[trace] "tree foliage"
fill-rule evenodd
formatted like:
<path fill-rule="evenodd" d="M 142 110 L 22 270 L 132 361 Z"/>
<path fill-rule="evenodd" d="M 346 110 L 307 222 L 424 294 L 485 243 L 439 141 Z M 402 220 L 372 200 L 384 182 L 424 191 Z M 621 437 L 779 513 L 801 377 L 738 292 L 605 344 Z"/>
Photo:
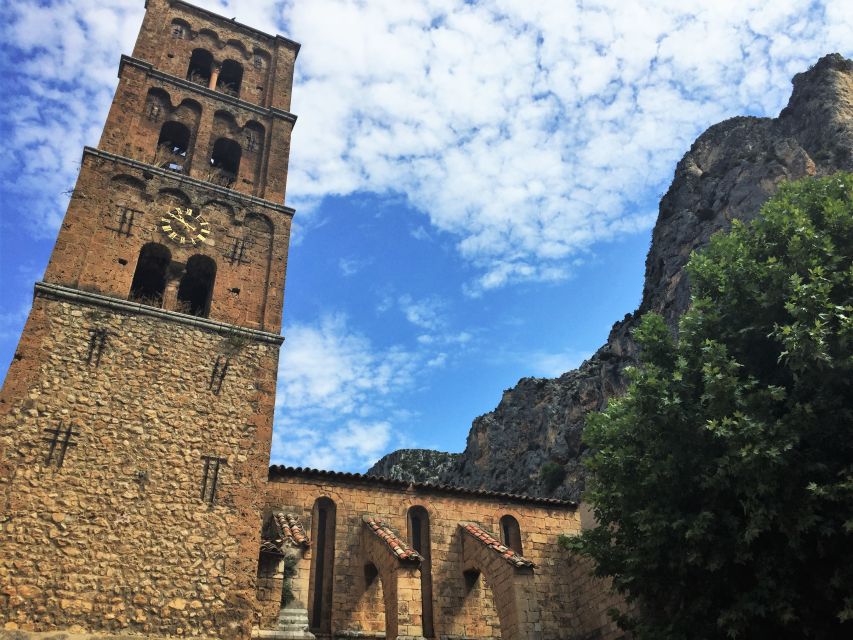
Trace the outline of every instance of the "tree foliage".
<path fill-rule="evenodd" d="M 638 614 L 619 620 L 643 639 L 786 638 L 853 638 L 853 302 L 853 175 L 837 174 L 833 177 L 788 183 L 762 208 L 761 215 L 749 225 L 735 222 L 730 233 L 714 236 L 708 248 L 692 257 L 688 267 L 693 295 L 691 309 L 682 317 L 676 342 L 661 317 L 648 313 L 635 335 L 642 348 L 641 366 L 630 372 L 632 383 L 626 397 L 612 402 L 606 412 L 590 417 L 583 437 L 594 452 L 587 463 L 592 473 L 586 494 L 600 525 L 566 544 L 595 561 L 598 575 L 612 577 L 615 587 L 638 605 Z"/>

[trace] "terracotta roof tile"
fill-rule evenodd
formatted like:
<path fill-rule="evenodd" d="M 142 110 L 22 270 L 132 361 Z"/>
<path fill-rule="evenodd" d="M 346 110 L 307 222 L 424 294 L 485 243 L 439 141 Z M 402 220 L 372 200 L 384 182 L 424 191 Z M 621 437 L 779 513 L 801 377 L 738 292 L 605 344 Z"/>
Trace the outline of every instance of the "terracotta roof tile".
<path fill-rule="evenodd" d="M 369 515 L 364 515 L 362 519 L 366 526 L 386 544 L 395 557 L 402 561 L 410 561 L 419 562 L 423 560 L 422 556 L 416 551 L 407 545 L 386 523 L 379 519 Z"/>
<path fill-rule="evenodd" d="M 500 542 L 492 535 L 475 523 L 468 522 L 464 523 L 460 523 L 460 527 L 466 532 L 485 546 L 491 549 L 509 563 L 518 568 L 528 567 L 533 568 L 536 566 L 533 562 L 516 553 L 515 551 L 507 547 Z"/>
<path fill-rule="evenodd" d="M 578 506 L 576 502 L 552 498 L 538 497 L 468 488 L 445 484 L 427 483 L 411 483 L 407 481 L 378 476 L 355 473 L 322 470 L 298 467 L 290 467 L 279 465 L 273 465 L 269 468 L 268 475 L 270 480 L 288 477 L 316 477 L 350 483 L 354 482 L 368 484 L 389 486 L 407 489 L 423 490 L 436 493 L 460 494 L 490 499 L 543 505 L 556 508 L 574 509 Z"/>
<path fill-rule="evenodd" d="M 280 535 L 283 540 L 295 546 L 306 548 L 310 548 L 310 541 L 300 520 L 296 515 L 289 513 L 277 512 L 273 514 L 273 520 Z"/>
<path fill-rule="evenodd" d="M 261 552 L 283 554 L 285 546 L 299 547 L 306 549 L 310 547 L 310 541 L 298 516 L 290 513 L 274 512 L 269 523 L 271 526 L 266 527 L 261 545 Z"/>

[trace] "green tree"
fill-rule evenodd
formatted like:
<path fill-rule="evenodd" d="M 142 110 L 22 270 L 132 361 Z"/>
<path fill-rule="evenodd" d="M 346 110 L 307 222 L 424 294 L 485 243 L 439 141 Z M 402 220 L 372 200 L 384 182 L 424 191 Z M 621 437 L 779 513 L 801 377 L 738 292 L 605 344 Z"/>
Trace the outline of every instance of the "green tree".
<path fill-rule="evenodd" d="M 614 586 L 638 605 L 636 614 L 619 619 L 642 639 L 750 639 L 853 638 L 853 302 L 853 175 L 837 175 L 785 184 L 751 224 L 735 223 L 730 233 L 715 235 L 708 248 L 692 257 L 688 267 L 693 295 L 691 309 L 682 317 L 676 341 L 659 315 L 647 314 L 635 335 L 642 348 L 641 365 L 632 371 L 629 393 L 589 420 L 583 437 L 594 452 L 587 462 L 592 475 L 584 498 L 590 501 L 600 526 L 563 541 L 568 547 L 595 560 L 597 575 L 612 577 Z"/>

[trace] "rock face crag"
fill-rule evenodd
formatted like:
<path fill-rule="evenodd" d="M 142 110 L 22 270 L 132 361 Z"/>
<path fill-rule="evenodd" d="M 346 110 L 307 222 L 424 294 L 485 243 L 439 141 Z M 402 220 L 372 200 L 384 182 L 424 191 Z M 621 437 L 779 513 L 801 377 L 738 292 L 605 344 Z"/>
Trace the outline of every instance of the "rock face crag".
<path fill-rule="evenodd" d="M 692 251 L 703 248 L 715 232 L 729 228 L 733 219 L 751 220 L 783 181 L 853 169 L 853 62 L 832 53 L 793 78 L 793 92 L 788 104 L 777 118 L 735 117 L 711 127 L 696 140 L 677 166 L 671 186 L 662 199 L 647 259 L 641 307 L 614 325 L 605 344 L 577 369 L 553 379 L 523 378 L 513 389 L 506 390 L 496 410 L 474 419 L 464 452 L 441 474 L 440 482 L 499 491 L 577 499 L 583 487 L 581 435 L 587 412 L 604 409 L 610 397 L 623 393 L 626 387 L 624 368 L 636 362 L 637 348 L 630 334 L 646 311 L 661 313 L 673 329 L 689 303 L 689 286 L 684 268 Z M 542 466 L 549 461 L 563 465 L 567 473 L 562 483 L 551 492 L 540 477 Z M 388 463 L 394 452 L 379 462 L 368 474 Z M 423 478 L 409 466 L 413 479 Z"/>
<path fill-rule="evenodd" d="M 381 459 L 368 471 L 368 475 L 380 476 L 392 479 L 415 483 L 427 482 L 440 484 L 445 476 L 449 473 L 463 454 L 459 453 L 448 453 L 425 449 L 401 449 L 388 454 Z"/>

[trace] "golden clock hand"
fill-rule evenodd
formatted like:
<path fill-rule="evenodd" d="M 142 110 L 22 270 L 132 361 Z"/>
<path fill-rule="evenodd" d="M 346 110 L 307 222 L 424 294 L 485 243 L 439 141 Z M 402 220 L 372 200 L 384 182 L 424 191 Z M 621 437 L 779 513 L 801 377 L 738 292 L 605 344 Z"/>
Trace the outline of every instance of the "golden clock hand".
<path fill-rule="evenodd" d="M 186 228 L 191 231 L 196 231 L 196 227 L 188 223 L 181 217 L 177 219 L 186 227 L 184 228 Z"/>

